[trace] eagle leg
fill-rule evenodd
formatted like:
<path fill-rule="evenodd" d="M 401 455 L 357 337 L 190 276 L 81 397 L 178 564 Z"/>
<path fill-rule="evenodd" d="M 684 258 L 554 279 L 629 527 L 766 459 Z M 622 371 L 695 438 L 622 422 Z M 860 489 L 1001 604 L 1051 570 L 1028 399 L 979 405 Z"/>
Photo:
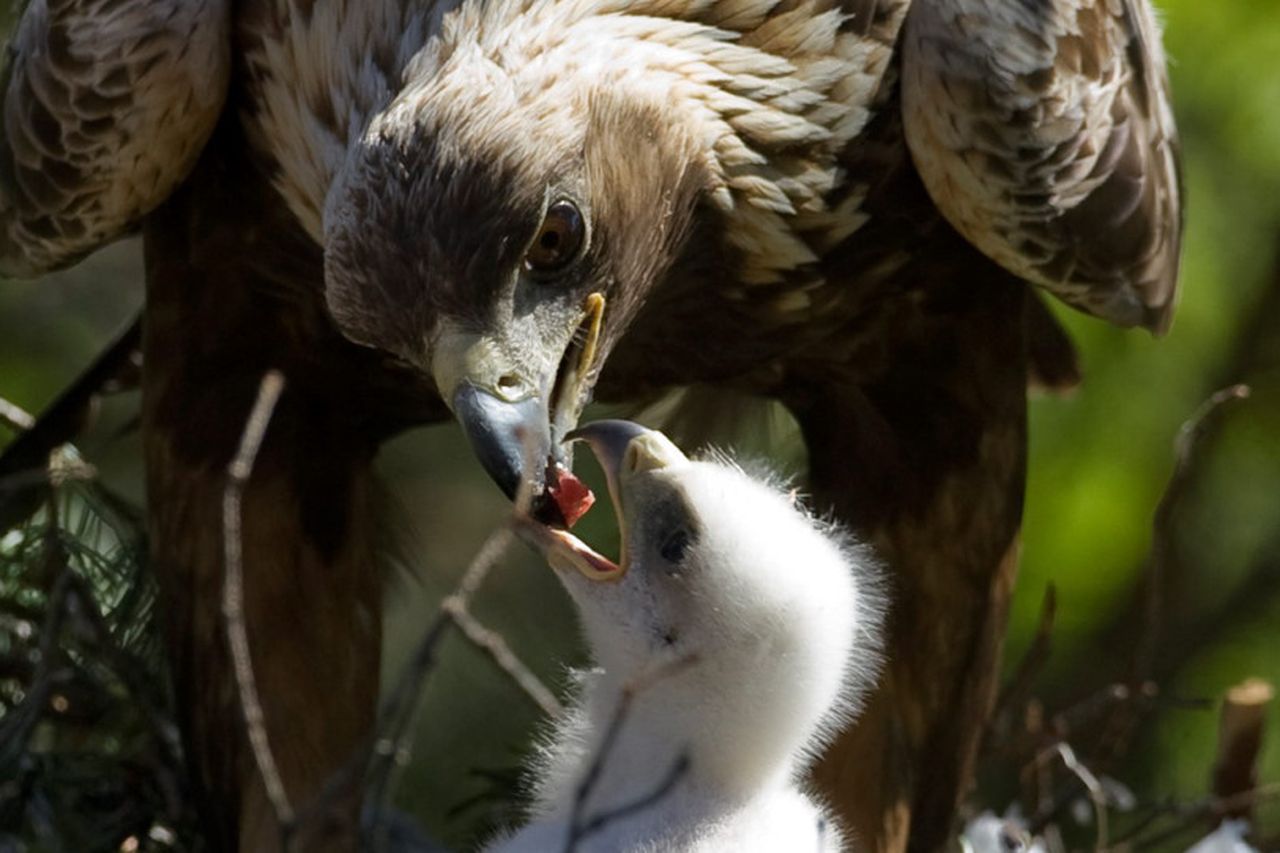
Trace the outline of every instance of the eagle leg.
<path fill-rule="evenodd" d="M 888 566 L 891 604 L 886 675 L 856 726 L 838 739 L 816 770 L 816 781 L 868 850 L 943 850 L 954 837 L 955 810 L 971 782 L 976 754 L 997 684 L 1002 639 L 1015 575 L 1025 474 L 1027 377 L 1024 314 L 1025 285 L 973 258 L 982 279 L 965 278 L 963 300 L 945 295 L 962 283 L 941 283 L 924 298 L 885 314 L 882 342 L 887 349 L 870 376 L 808 376 L 785 400 L 799 422 L 810 453 L 810 485 L 816 501 L 873 543 Z"/>
<path fill-rule="evenodd" d="M 243 704 L 233 669 L 221 605 L 225 572 L 222 510 L 228 470 L 265 371 L 279 369 L 288 383 L 274 410 L 242 498 L 243 608 L 257 692 L 260 696 L 267 739 L 292 809 L 302 814 L 328 782 L 367 748 L 378 696 L 382 580 L 375 560 L 372 461 L 379 442 L 409 424 L 429 418 L 430 391 L 384 364 L 380 355 L 345 342 L 331 326 L 321 304 L 320 252 L 292 225 L 279 199 L 239 156 L 233 130 L 223 127 L 190 180 L 146 224 L 147 299 L 144 332 L 143 427 L 152 561 L 161 585 L 180 722 L 213 850 L 281 850 L 282 835 L 249 748 Z M 357 850 L 360 772 L 348 788 L 291 836 L 291 850 Z"/>

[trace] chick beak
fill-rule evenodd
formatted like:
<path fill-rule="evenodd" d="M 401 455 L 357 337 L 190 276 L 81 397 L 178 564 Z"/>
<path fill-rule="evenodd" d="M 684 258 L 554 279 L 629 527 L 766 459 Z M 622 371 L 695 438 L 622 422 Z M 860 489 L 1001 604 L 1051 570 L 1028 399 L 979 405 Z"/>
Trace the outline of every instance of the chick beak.
<path fill-rule="evenodd" d="M 621 483 L 628 449 L 637 438 L 654 432 L 630 421 L 610 419 L 591 423 L 567 433 L 566 442 L 582 441 L 587 444 L 605 474 L 608 489 L 621 527 L 622 523 L 622 512 Z"/>
<path fill-rule="evenodd" d="M 567 530 L 548 527 L 532 522 L 526 526 L 525 534 L 546 556 L 553 568 L 576 571 L 591 580 L 618 580 L 627 572 L 629 555 L 625 505 L 629 482 L 634 476 L 687 462 L 687 457 L 663 434 L 624 420 L 603 420 L 588 424 L 569 433 L 565 441 L 584 441 L 596 457 L 606 477 L 620 532 L 620 559 L 615 562 L 597 552 Z"/>
<path fill-rule="evenodd" d="M 611 497 L 621 513 L 623 487 L 629 478 L 641 473 L 659 470 L 686 463 L 688 459 L 682 451 L 661 432 L 649 429 L 629 421 L 612 419 L 593 422 L 568 433 L 565 441 L 584 441 L 598 460 L 606 476 Z"/>

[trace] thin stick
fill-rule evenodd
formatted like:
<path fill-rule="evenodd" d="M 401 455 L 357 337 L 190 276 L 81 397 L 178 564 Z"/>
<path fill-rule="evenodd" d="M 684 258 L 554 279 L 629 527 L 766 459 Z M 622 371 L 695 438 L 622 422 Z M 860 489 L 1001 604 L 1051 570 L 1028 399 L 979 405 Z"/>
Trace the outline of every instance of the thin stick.
<path fill-rule="evenodd" d="M 410 724 L 414 718 L 426 676 L 436 666 L 436 649 L 454 620 L 442 608 L 436 614 L 421 638 L 410 661 L 402 670 L 379 716 L 373 751 L 367 766 L 369 781 L 368 800 L 371 804 L 370 822 L 375 827 L 379 826 L 386 799 L 391 789 L 393 773 L 401 758 L 409 754 L 415 737 Z M 492 533 L 479 550 L 464 574 L 464 580 L 450 597 L 458 599 L 465 605 L 470 594 L 466 587 L 469 578 L 477 589 L 491 567 L 504 554 L 513 538 L 510 531 L 505 525 Z"/>
<path fill-rule="evenodd" d="M 141 341 L 141 316 L 140 312 L 93 363 L 42 412 L 32 428 L 21 433 L 0 454 L 0 482 L 16 473 L 35 470 L 45 472 L 49 453 L 55 448 L 72 440 L 81 427 L 86 408 L 107 383 L 129 364 Z M 0 490 L 0 530 L 7 530 L 27 519 L 41 504 L 44 490 L 38 484 L 32 488 Z"/>
<path fill-rule="evenodd" d="M 1100 853 L 1106 850 L 1108 845 L 1108 818 L 1106 793 L 1098 779 L 1083 763 L 1078 760 L 1074 752 L 1067 743 L 1063 742 L 1056 745 L 1056 751 L 1065 765 L 1081 782 L 1085 786 L 1094 809 L 1097 829 L 1096 850 Z"/>
<path fill-rule="evenodd" d="M 1225 800 L 1236 794 L 1254 789 L 1257 785 L 1258 765 L 1269 708 L 1275 696 L 1275 688 L 1263 679 L 1254 678 L 1234 686 L 1226 692 L 1220 712 L 1218 750 L 1211 777 L 1213 795 Z M 1250 804 L 1223 813 L 1223 817 L 1252 818 L 1252 809 Z"/>
<path fill-rule="evenodd" d="M 1152 522 L 1152 542 L 1140 588 L 1141 613 L 1137 635 L 1132 642 L 1133 651 L 1129 666 L 1128 684 L 1135 689 L 1151 681 L 1157 652 L 1164 633 L 1165 610 L 1170 583 L 1178 575 L 1176 514 L 1190 485 L 1196 477 L 1200 446 L 1224 405 L 1247 398 L 1251 392 L 1247 385 L 1235 384 L 1215 392 L 1182 424 L 1174 444 L 1175 461 L 1173 470 L 1157 505 Z M 1139 719 L 1139 707 L 1127 703 L 1115 706 L 1110 717 L 1102 723 L 1102 733 L 1094 753 L 1096 760 L 1112 761 L 1125 750 Z"/>
<path fill-rule="evenodd" d="M 1131 832 L 1116 841 L 1117 846 L 1123 843 L 1133 850 L 1147 850 L 1154 849 L 1187 830 L 1199 821 L 1243 808 L 1250 808 L 1256 804 L 1280 798 L 1280 783 L 1270 783 L 1226 798 L 1210 797 L 1189 804 L 1169 806 L 1169 816 L 1181 819 L 1172 826 L 1143 835 Z"/>
<path fill-rule="evenodd" d="M 33 428 L 36 423 L 35 417 L 20 407 L 4 398 L 0 398 L 0 423 L 3 423 L 13 430 L 19 432 L 24 432 Z"/>
<path fill-rule="evenodd" d="M 641 672 L 623 687 L 594 759 L 576 789 L 570 817 L 569 835 L 566 840 L 565 853 L 572 853 L 586 836 L 600 830 L 609 822 L 655 802 L 667 793 L 687 770 L 688 764 L 687 756 L 681 754 L 667 775 L 651 795 L 647 795 L 634 803 L 603 813 L 605 820 L 595 817 L 588 819 L 585 815 L 586 803 L 598 782 L 606 762 L 627 719 L 635 697 L 656 683 L 674 676 L 697 662 L 698 656 L 695 651 Z"/>
<path fill-rule="evenodd" d="M 584 839 L 604 828 L 609 824 L 645 810 L 663 799 L 679 782 L 688 771 L 691 760 L 687 751 L 682 751 L 653 790 L 624 805 L 600 813 L 587 820 L 578 833 L 576 840 L 572 842 L 571 850 Z"/>
<path fill-rule="evenodd" d="M 1037 755 L 1033 766 L 1043 767 L 1053 758 L 1061 758 L 1063 764 L 1080 782 L 1089 796 L 1089 802 L 1093 803 L 1093 813 L 1098 829 L 1097 841 L 1093 849 L 1100 853 L 1107 849 L 1107 793 L 1098 779 L 1087 766 L 1075 756 L 1075 752 L 1065 740 L 1060 740 Z M 1057 807 L 1044 809 L 1044 817 L 1050 817 L 1057 812 Z M 1033 826 L 1032 833 L 1038 833 L 1038 829 Z"/>
<path fill-rule="evenodd" d="M 1001 724 L 1006 715 L 1022 704 L 1032 689 L 1033 683 L 1050 657 L 1056 613 L 1056 586 L 1050 582 L 1043 598 L 1037 631 L 1030 645 L 999 696 L 990 717 L 992 730 Z M 993 740 L 988 732 L 988 747 Z"/>
<path fill-rule="evenodd" d="M 392 692 L 379 715 L 372 752 L 364 766 L 369 778 L 370 826 L 380 827 L 382 813 L 392 785 L 392 778 L 400 757 L 410 754 L 414 737 L 410 724 L 413 720 L 426 676 L 436 663 L 436 650 L 448 627 L 458 623 L 443 605 L 427 628 L 410 661 L 403 669 Z M 533 500 L 532 483 L 526 478 L 520 484 L 510 518 L 488 537 L 470 563 L 452 594 L 445 599 L 454 608 L 465 612 L 473 596 L 477 593 L 492 569 L 507 551 L 514 539 L 513 527 L 526 517 Z M 526 470 L 532 470 L 536 454 L 533 441 L 526 435 L 521 435 Z M 375 848 L 381 848 L 381 839 L 375 839 Z"/>
<path fill-rule="evenodd" d="M 262 707 L 255 680 L 243 607 L 242 520 L 242 498 L 267 429 L 285 384 L 284 376 L 278 371 L 270 370 L 261 379 L 258 396 L 243 431 L 238 451 L 229 466 L 223 501 L 223 522 L 225 573 L 223 592 L 223 612 L 228 643 L 230 647 L 240 703 L 252 752 L 269 801 L 283 831 L 293 823 L 294 813 L 271 750 Z"/>
<path fill-rule="evenodd" d="M 1136 682 L 1149 678 L 1162 627 L 1164 583 L 1175 547 L 1175 511 L 1180 504 L 1190 480 L 1198 446 L 1208 429 L 1212 419 L 1225 404 L 1247 398 L 1251 392 L 1247 385 L 1235 384 L 1212 394 L 1181 427 L 1175 442 L 1175 467 L 1154 513 L 1152 544 L 1145 581 L 1142 631 L 1135 646 L 1134 673 Z"/>
<path fill-rule="evenodd" d="M 413 740 L 408 727 L 414 716 L 418 697 L 427 677 L 437 662 L 436 650 L 455 620 L 441 608 L 424 630 L 409 661 L 403 666 L 381 707 L 373 729 L 343 766 L 332 774 L 321 791 L 300 809 L 295 829 L 325 814 L 327 807 L 360 775 L 367 777 L 367 801 L 370 805 L 365 825 L 378 828 L 397 759 L 410 751 Z M 505 552 L 513 537 L 511 525 L 504 525 L 493 532 L 476 553 L 455 590 L 446 599 L 465 604 L 479 588 L 491 567 Z M 527 507 L 529 499 L 525 497 L 522 504 Z M 380 849 L 380 844 L 375 841 L 374 849 Z"/>
<path fill-rule="evenodd" d="M 548 716 L 557 717 L 563 713 L 563 706 L 551 690 L 518 658 L 502 635 L 486 627 L 472 615 L 460 599 L 450 596 L 441 603 L 442 609 L 470 642 L 489 656 L 491 660 L 519 686 Z"/>

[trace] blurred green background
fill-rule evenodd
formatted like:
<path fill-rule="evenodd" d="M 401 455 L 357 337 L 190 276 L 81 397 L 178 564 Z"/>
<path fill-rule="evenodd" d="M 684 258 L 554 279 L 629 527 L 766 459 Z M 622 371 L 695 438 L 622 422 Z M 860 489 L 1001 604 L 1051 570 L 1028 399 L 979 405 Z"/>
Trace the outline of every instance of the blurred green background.
<path fill-rule="evenodd" d="M 1206 440 L 1173 526 L 1177 558 L 1171 571 L 1156 670 L 1165 696 L 1218 699 L 1226 687 L 1254 674 L 1280 683 L 1280 5 L 1274 0 L 1162 0 L 1185 163 L 1188 219 L 1181 306 L 1171 335 L 1159 341 L 1061 311 L 1083 353 L 1086 382 L 1069 398 L 1041 398 L 1032 403 L 1030 479 L 1024 529 L 1024 558 L 1009 631 L 1006 659 L 1015 663 L 1032 639 L 1047 585 L 1057 586 L 1057 613 L 1052 656 L 1034 686 L 1050 708 L 1078 699 L 1123 673 L 1139 612 L 1135 597 L 1151 539 L 1151 516 L 1173 466 L 1173 443 L 1179 427 L 1214 389 L 1242 380 L 1252 386 L 1252 397 L 1226 409 Z M 395 673 L 443 595 L 504 511 L 505 503 L 472 460 L 455 427 L 445 426 L 404 434 L 381 455 L 402 568 L 389 577 L 386 675 Z M 525 749 L 540 713 L 476 651 L 451 638 L 441 665 L 427 683 L 412 758 L 401 776 L 398 801 L 442 838 L 459 843 L 485 819 L 486 802 L 467 802 L 491 788 L 482 771 L 510 769 Z M 0 396 L 36 413 L 85 365 L 141 303 L 141 271 L 136 241 L 106 249 L 76 269 L 33 283 L 0 283 Z M 497 568 L 474 607 L 548 682 L 563 686 L 565 666 L 581 662 L 567 602 L 549 572 L 527 553 L 514 550 Z M 1212 711 L 1168 708 L 1150 718 L 1125 762 L 1112 771 L 1144 800 L 1203 795 L 1213 759 L 1217 721 Z M 115 487 L 141 501 L 137 440 L 126 428 L 138 402 L 127 397 L 110 400 L 80 447 Z M 732 439 L 750 453 L 781 445 L 774 462 L 795 473 L 803 456 L 786 421 L 775 414 L 760 421 L 768 429 Z M 1280 781 L 1280 732 L 1273 731 L 1265 750 L 1263 779 Z M 589 541 L 608 542 L 608 513 L 594 513 L 585 523 Z M 996 781 L 989 805 L 1002 809 L 1006 790 Z M 1280 813 L 1262 810 L 1272 836 L 1280 829 Z"/>

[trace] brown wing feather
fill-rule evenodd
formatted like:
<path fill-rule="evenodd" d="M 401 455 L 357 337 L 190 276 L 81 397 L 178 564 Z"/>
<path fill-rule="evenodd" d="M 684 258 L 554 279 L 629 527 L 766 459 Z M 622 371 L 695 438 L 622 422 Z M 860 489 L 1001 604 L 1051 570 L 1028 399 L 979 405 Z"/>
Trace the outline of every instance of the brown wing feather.
<path fill-rule="evenodd" d="M 163 200 L 192 167 L 219 114 L 225 95 L 230 63 L 228 0 L 32 0 L 25 10 L 9 47 L 9 63 L 0 86 L 4 96 L 0 140 L 0 274 L 27 278 L 66 264 L 123 233 Z"/>
<path fill-rule="evenodd" d="M 1121 325 L 1142 325 L 1161 333 L 1168 328 L 1175 302 L 1182 225 L 1177 142 L 1158 31 L 1149 0 L 1054 0 L 1019 4 L 1006 0 L 917 0 L 909 13 L 904 44 L 903 106 L 907 137 L 913 157 L 934 202 L 963 236 L 1007 269 L 1052 291 L 1070 304 Z"/>

